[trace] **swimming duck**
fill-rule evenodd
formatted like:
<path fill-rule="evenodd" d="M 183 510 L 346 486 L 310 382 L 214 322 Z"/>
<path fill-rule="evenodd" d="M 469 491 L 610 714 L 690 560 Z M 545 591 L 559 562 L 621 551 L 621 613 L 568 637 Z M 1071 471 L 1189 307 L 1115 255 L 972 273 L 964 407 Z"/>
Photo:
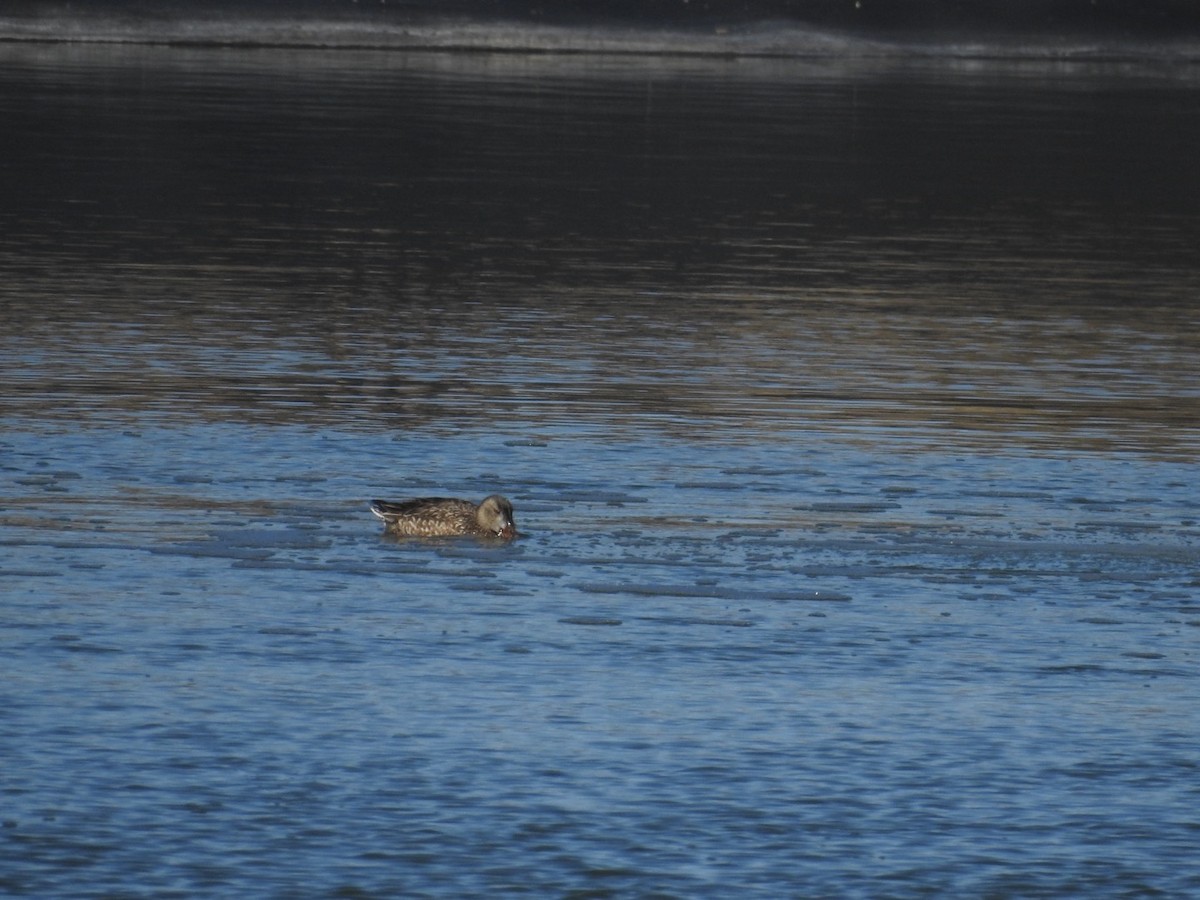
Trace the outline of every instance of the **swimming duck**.
<path fill-rule="evenodd" d="M 372 513 L 384 521 L 386 530 L 399 535 L 428 537 L 465 535 L 509 539 L 516 536 L 512 505 L 506 498 L 492 494 L 477 505 L 466 500 L 445 498 L 422 498 L 393 502 L 374 500 L 370 507 Z"/>

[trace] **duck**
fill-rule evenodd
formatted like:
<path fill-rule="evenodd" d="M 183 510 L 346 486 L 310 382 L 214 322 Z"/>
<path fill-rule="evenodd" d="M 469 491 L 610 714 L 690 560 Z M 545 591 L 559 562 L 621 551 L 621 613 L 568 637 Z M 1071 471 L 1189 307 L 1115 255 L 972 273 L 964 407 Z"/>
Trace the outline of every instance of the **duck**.
<path fill-rule="evenodd" d="M 473 536 L 509 540 L 517 536 L 512 504 L 503 496 L 492 494 L 476 505 L 468 500 L 436 497 L 409 499 L 396 502 L 379 500 L 371 501 L 370 511 L 384 522 L 386 531 L 403 536 L 432 537 L 455 536 Z"/>

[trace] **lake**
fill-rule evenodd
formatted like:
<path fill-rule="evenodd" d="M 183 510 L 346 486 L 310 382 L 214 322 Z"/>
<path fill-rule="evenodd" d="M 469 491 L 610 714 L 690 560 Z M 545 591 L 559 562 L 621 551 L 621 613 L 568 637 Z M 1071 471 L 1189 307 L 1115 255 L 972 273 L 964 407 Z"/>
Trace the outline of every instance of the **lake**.
<path fill-rule="evenodd" d="M 479 53 L 14 44 L 0 46 L 0 365 L 1 893 L 13 896 L 1103 897 L 1186 896 L 1199 892 L 1200 774 L 1200 426 L 1200 78 L 1194 66 L 1128 62 Z M 369 500 L 499 493 L 513 500 L 520 537 L 509 545 L 383 536 Z"/>

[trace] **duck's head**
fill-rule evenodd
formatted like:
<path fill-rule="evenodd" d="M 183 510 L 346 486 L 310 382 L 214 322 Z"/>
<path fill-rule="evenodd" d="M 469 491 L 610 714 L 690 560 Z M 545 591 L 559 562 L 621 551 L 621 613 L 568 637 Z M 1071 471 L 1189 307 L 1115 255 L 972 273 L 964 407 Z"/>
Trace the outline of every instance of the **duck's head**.
<path fill-rule="evenodd" d="M 515 537 L 516 531 L 512 504 L 505 498 L 499 495 L 491 495 L 483 500 L 476 513 L 476 521 L 482 529 L 501 538 L 508 539 Z"/>

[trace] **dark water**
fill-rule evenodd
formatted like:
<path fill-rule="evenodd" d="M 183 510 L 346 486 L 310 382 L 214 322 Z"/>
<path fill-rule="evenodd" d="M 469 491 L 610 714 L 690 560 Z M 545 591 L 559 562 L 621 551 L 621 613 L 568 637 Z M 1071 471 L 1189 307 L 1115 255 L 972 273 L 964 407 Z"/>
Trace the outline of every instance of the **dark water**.
<path fill-rule="evenodd" d="M 17 896 L 1186 896 L 1199 891 L 1200 492 L 1194 475 L 1200 424 L 1199 98 L 1193 69 L 1153 65 L 553 57 L 10 45 L 0 48 L 0 363 L 0 759 L 0 893 Z M 373 497 L 499 492 L 513 499 L 523 536 L 509 547 L 382 538 L 365 505 Z"/>

